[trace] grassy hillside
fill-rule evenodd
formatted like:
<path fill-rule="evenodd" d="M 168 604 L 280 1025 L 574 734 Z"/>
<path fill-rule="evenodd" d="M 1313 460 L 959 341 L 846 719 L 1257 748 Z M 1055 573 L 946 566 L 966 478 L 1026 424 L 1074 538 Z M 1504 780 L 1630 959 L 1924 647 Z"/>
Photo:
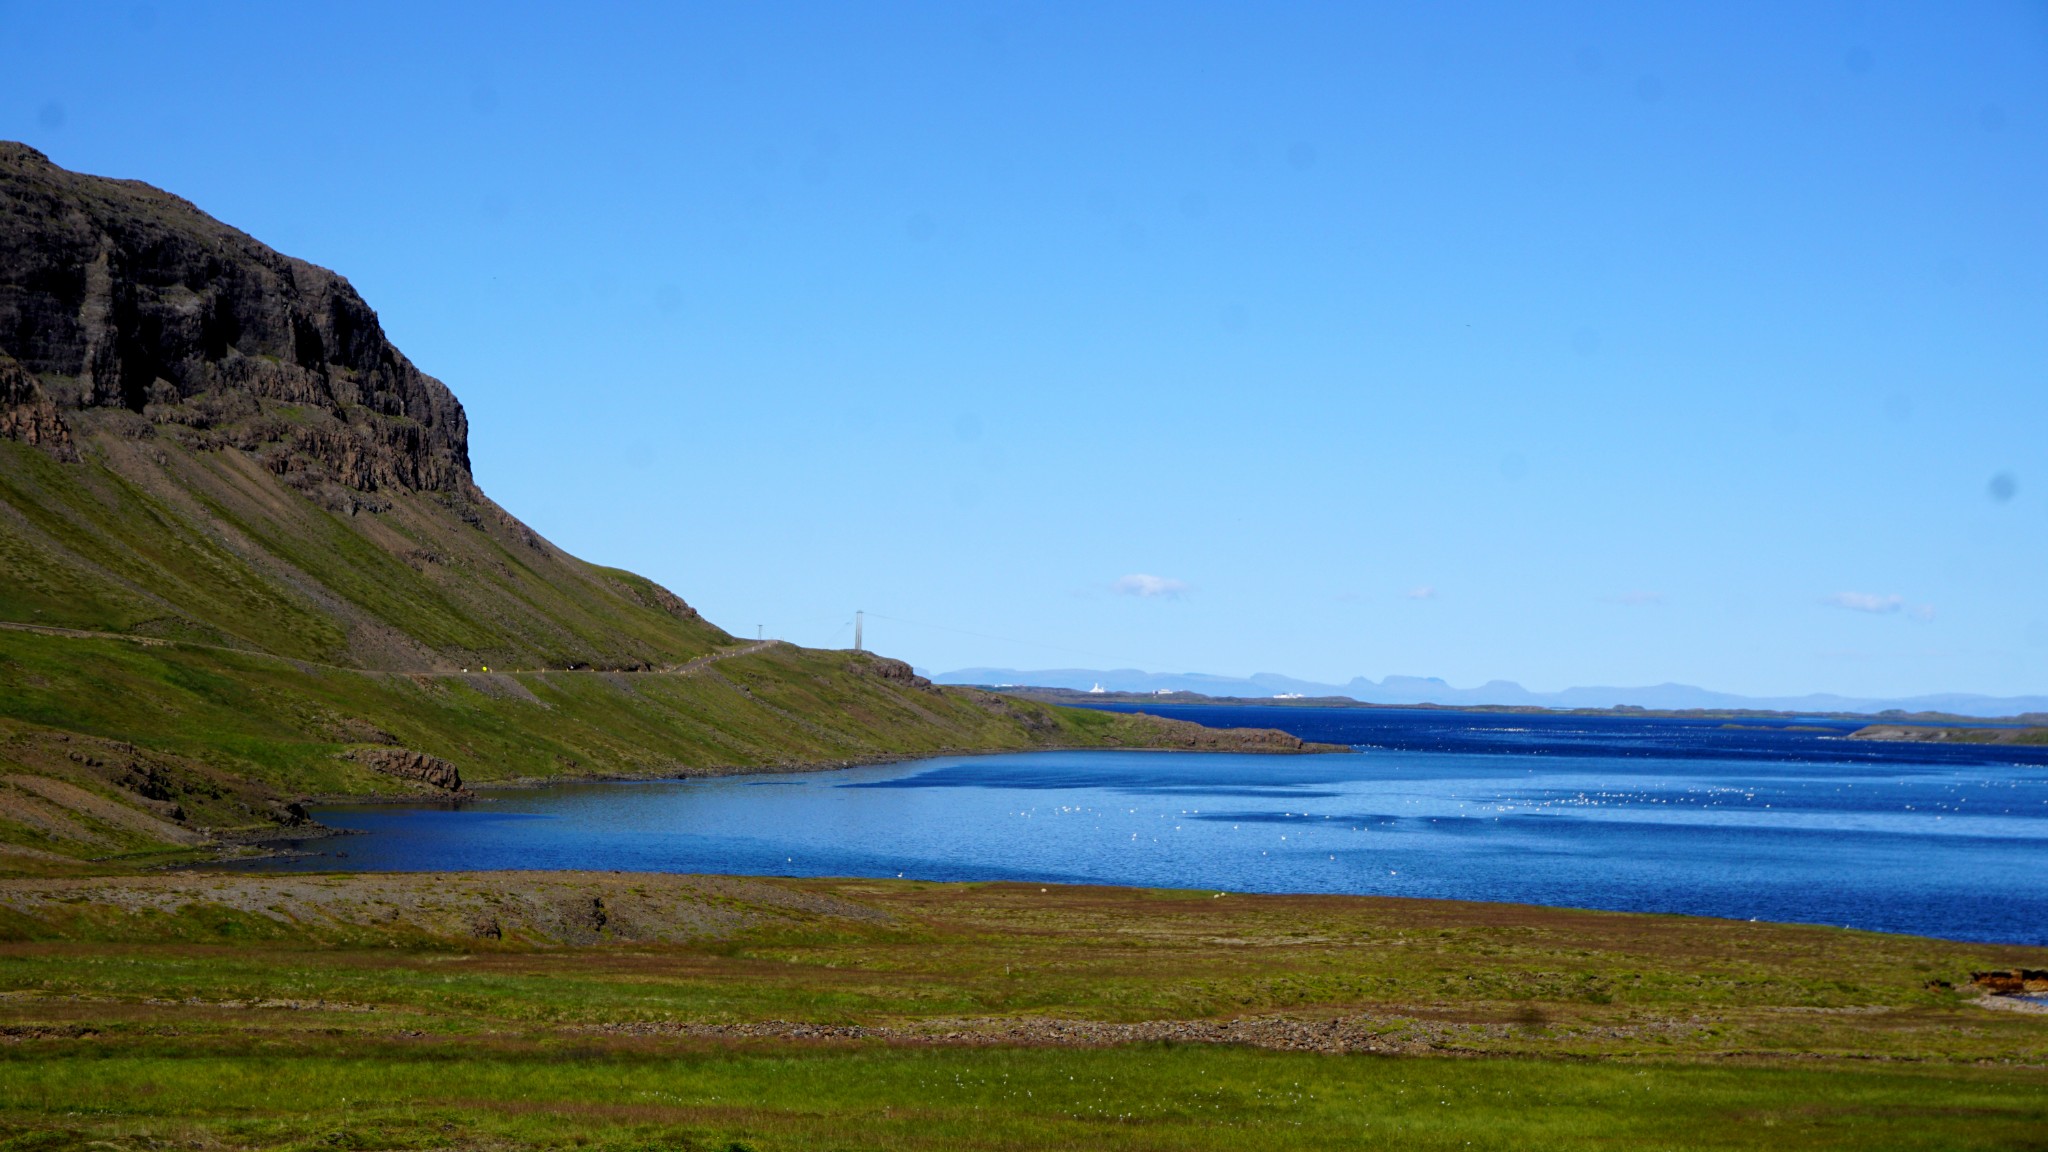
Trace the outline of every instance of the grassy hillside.
<path fill-rule="evenodd" d="M 309 500 L 242 450 L 196 451 L 163 434 L 131 439 L 110 430 L 83 439 L 81 462 L 65 462 L 25 444 L 0 441 L 0 619 L 78 629 L 160 636 L 353 667 L 445 671 L 491 664 L 519 667 L 640 667 L 685 661 L 731 640 L 658 585 L 628 573 L 587 564 L 562 553 L 476 494 L 387 491 L 376 496 L 376 509 L 335 510 Z"/>
<path fill-rule="evenodd" d="M 380 772 L 363 752 L 400 747 L 449 761 L 469 784 L 597 776 L 677 776 L 750 768 L 830 764 L 956 751 L 1169 745 L 1292 749 L 1290 737 L 1208 731 L 1172 721 L 1052 707 L 922 684 L 899 663 L 863 654 L 806 650 L 782 644 L 729 646 L 729 655 L 666 671 L 395 672 L 351 669 L 178 643 L 0 629 L 0 800 L 0 870 L 41 870 L 86 860 L 147 863 L 204 853 L 215 840 L 272 833 L 300 819 L 292 804 L 306 796 L 438 795 L 436 788 Z M 30 777 L 60 782 L 55 793 Z"/>
<path fill-rule="evenodd" d="M 1270 896 L 1009 884 L 971 885 L 553 873 L 444 875 L 190 876 L 0 882 L 0 1143 L 0 1147 L 826 1149 L 1216 1148 L 1744 1149 L 2035 1148 L 2048 1124 L 2048 1016 L 1988 1009 L 1967 985 L 1977 969 L 2048 966 L 2044 949 L 1958 943 L 1812 927 L 1383 898 Z"/>

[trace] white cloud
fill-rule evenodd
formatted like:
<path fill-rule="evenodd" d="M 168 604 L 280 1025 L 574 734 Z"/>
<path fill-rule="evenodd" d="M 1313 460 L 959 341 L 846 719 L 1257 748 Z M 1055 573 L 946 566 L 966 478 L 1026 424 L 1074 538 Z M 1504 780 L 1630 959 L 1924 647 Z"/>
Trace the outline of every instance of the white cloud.
<path fill-rule="evenodd" d="M 1416 586 L 1406 593 L 1407 598 L 1413 600 L 1431 600 L 1437 598 L 1437 591 L 1434 586 L 1425 584 Z"/>
<path fill-rule="evenodd" d="M 1179 579 L 1139 573 L 1125 575 L 1114 582 L 1111 587 L 1114 592 L 1145 598 L 1176 598 L 1190 591 L 1192 586 Z"/>
<path fill-rule="evenodd" d="M 1865 613 L 1884 614 L 1900 612 L 1905 608 L 1904 597 L 1895 594 L 1887 595 L 1860 592 L 1846 591 L 1827 597 L 1824 602 L 1834 606 Z"/>

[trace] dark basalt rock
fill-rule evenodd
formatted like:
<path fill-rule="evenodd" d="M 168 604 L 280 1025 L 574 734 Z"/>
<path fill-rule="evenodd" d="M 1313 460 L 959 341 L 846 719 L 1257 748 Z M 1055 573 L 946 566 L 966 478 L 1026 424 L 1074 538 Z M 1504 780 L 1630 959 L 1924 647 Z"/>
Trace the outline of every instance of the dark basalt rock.
<path fill-rule="evenodd" d="M 400 748 L 357 749 L 349 754 L 350 758 L 378 771 L 401 778 L 416 781 L 438 789 L 454 792 L 463 790 L 458 768 L 449 761 L 413 750 Z"/>
<path fill-rule="evenodd" d="M 40 447 L 62 460 L 75 460 L 77 456 L 69 427 L 36 380 L 9 356 L 0 352 L 0 437 L 25 442 Z"/>
<path fill-rule="evenodd" d="M 2016 968 L 2015 969 L 1972 972 L 1972 984 L 1981 989 L 1995 994 L 2020 995 L 2048 993 L 2048 970 Z"/>
<path fill-rule="evenodd" d="M 69 173 L 27 145 L 0 141 L 0 350 L 17 365 L 0 368 L 0 434 L 58 448 L 71 440 L 63 414 L 126 411 L 148 418 L 108 426 L 181 435 L 196 446 L 265 450 L 274 470 L 363 491 L 393 486 L 424 491 L 464 491 L 470 486 L 466 416 L 446 386 L 417 370 L 384 336 L 376 315 L 343 277 L 281 254 L 149 184 Z M 28 377 L 28 390 L 10 372 Z"/>
<path fill-rule="evenodd" d="M 887 681 L 929 692 L 937 693 L 939 689 L 927 678 L 917 675 L 909 664 L 899 660 L 863 653 L 850 664 L 850 670 L 859 675 L 873 675 Z"/>

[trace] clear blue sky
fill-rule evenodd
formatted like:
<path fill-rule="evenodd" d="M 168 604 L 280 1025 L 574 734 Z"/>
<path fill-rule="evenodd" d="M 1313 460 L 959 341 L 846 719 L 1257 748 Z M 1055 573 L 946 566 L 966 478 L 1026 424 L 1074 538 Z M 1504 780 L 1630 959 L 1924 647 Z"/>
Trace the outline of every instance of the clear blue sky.
<path fill-rule="evenodd" d="M 660 578 L 732 631 L 843 645 L 852 609 L 867 608 L 871 645 L 928 667 L 1101 665 L 1338 679 L 1399 673 L 1555 687 L 1679 680 L 1742 693 L 2048 692 L 2048 4 L 642 4 L 109 4 L 0 0 L 0 136 L 26 140 L 68 167 L 163 185 L 278 248 L 347 274 L 403 349 L 468 405 L 478 479 L 502 503 L 570 550 Z"/>

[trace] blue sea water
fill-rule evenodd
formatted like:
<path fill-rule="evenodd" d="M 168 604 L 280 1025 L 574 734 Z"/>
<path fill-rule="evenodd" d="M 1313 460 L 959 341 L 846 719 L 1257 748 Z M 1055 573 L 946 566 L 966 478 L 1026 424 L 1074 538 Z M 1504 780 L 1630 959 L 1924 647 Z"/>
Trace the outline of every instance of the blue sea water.
<path fill-rule="evenodd" d="M 934 759 L 828 772 L 506 790 L 463 805 L 329 807 L 318 818 L 362 834 L 315 844 L 321 853 L 267 867 L 393 870 L 563 868 L 1108 883 L 1240 891 L 1387 894 L 1808 922 L 1985 941 L 2048 944 L 2048 749 L 1847 741 L 1856 722 L 1700 720 L 1248 706 L 1145 708 L 1211 724 L 1281 727 L 1309 739 L 1352 745 L 1351 753 L 1305 756 L 1123 752 L 1058 752 Z"/>

